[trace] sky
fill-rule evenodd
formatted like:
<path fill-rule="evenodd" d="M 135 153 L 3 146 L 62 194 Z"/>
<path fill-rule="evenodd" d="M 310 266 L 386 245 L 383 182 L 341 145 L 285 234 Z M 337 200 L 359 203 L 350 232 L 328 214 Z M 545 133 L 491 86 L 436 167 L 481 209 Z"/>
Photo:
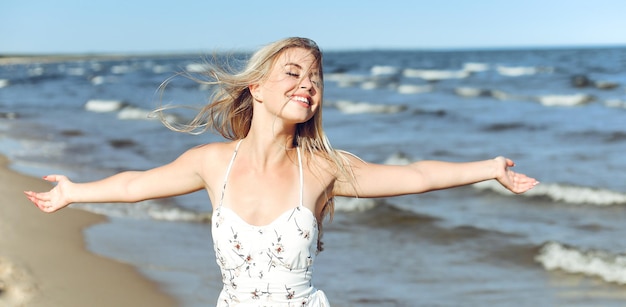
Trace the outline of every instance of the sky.
<path fill-rule="evenodd" d="M 314 39 L 323 50 L 411 49 L 458 49 L 603 46 L 608 45 L 626 46 L 626 0 L 396 0 L 379 1 L 357 0 L 319 0 L 315 1 L 171 0 L 0 0 L 0 54 L 103 53 L 147 53 L 235 51 L 250 51 L 268 43 L 288 36 L 301 36 Z"/>

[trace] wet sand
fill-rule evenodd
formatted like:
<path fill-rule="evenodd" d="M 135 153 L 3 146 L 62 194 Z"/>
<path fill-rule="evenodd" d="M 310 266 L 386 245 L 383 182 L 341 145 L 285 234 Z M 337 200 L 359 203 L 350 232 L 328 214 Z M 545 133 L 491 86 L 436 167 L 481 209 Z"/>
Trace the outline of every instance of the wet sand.
<path fill-rule="evenodd" d="M 105 217 L 80 210 L 69 208 L 53 214 L 42 213 L 24 197 L 22 190 L 44 191 L 50 189 L 50 184 L 42 180 L 23 175 L 8 169 L 7 160 L 4 156 L 0 156 L 0 306 L 93 306 L 177 306 L 176 301 L 161 290 L 157 284 L 147 279 L 131 266 L 90 253 L 86 248 L 82 230 L 97 223 L 107 222 Z"/>

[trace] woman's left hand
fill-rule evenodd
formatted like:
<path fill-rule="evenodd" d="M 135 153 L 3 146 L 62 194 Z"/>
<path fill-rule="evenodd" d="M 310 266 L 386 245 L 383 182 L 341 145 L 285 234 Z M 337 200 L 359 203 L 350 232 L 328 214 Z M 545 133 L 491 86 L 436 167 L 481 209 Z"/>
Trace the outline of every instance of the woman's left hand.
<path fill-rule="evenodd" d="M 499 156 L 494 159 L 499 165 L 496 175 L 496 180 L 503 186 L 512 192 L 518 194 L 523 193 L 531 189 L 539 183 L 535 178 L 531 178 L 524 174 L 515 172 L 509 168 L 515 166 L 513 161 L 505 157 Z"/>

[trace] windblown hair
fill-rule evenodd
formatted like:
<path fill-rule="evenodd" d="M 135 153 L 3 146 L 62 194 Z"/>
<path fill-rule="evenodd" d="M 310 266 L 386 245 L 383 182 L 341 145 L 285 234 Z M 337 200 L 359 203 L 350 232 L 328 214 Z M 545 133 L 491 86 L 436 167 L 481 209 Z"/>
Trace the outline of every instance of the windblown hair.
<path fill-rule="evenodd" d="M 306 38 L 290 37 L 267 45 L 255 52 L 248 60 L 244 68 L 238 72 L 227 65 L 219 65 L 216 57 L 212 63 L 206 63 L 206 70 L 202 79 L 193 77 L 191 78 L 214 89 L 209 101 L 188 124 L 170 123 L 162 112 L 170 107 L 161 107 L 154 111 L 168 128 L 174 131 L 198 134 L 211 130 L 220 134 L 226 139 L 237 140 L 246 137 L 250 129 L 253 115 L 253 97 L 249 90 L 249 85 L 262 82 L 269 74 L 278 57 L 287 50 L 293 48 L 302 48 L 311 52 L 319 69 L 320 89 L 323 98 L 322 52 L 314 41 Z M 344 178 L 351 178 L 347 170 L 345 157 L 332 148 L 322 127 L 322 108 L 320 107 L 311 119 L 306 122 L 297 125 L 293 145 L 301 148 L 308 161 L 316 161 L 316 155 L 325 159 L 335 168 L 329 171 L 342 174 Z M 321 239 L 322 233 L 322 221 L 328 213 L 331 220 L 334 212 L 334 199 L 330 196 L 322 211 L 321 218 L 318 222 L 320 233 L 318 241 L 318 252 L 323 250 Z M 165 81 L 160 88 L 162 92 L 169 81 Z M 320 165 L 315 165 L 319 170 Z"/>

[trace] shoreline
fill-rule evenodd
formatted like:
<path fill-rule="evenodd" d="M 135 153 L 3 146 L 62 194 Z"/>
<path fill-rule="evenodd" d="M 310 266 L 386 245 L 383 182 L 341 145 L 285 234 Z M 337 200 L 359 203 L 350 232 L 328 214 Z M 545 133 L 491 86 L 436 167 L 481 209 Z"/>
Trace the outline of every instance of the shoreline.
<path fill-rule="evenodd" d="M 107 221 L 106 217 L 76 209 L 68 208 L 53 214 L 47 214 L 40 211 L 24 197 L 22 190 L 44 191 L 49 189 L 51 185 L 46 181 L 21 174 L 8 168 L 10 162 L 4 155 L 0 156 L 0 306 L 94 306 L 176 306 L 177 302 L 174 297 L 165 293 L 156 282 L 151 281 L 132 266 L 91 253 L 86 248 L 83 231 L 87 227 Z"/>

